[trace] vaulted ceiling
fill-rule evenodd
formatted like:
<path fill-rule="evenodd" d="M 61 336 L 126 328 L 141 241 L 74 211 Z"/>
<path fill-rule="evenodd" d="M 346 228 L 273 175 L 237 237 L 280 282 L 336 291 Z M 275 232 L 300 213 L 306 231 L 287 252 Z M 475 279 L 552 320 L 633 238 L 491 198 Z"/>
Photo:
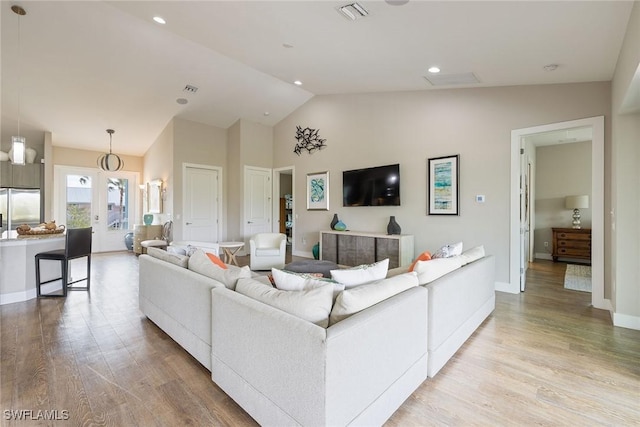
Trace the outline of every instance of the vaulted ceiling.
<path fill-rule="evenodd" d="M 2 143 L 18 132 L 18 118 L 22 134 L 41 139 L 42 130 L 52 132 L 55 145 L 103 151 L 109 142 L 105 129 L 114 128 L 114 152 L 141 156 L 174 116 L 224 128 L 241 118 L 273 126 L 316 94 L 422 90 L 456 87 L 473 87 L 601 81 L 611 81 L 633 2 L 615 1 L 513 1 L 509 2 L 459 1 L 410 1 L 403 5 L 360 0 L 369 15 L 351 21 L 337 9 L 353 2 L 319 1 L 43 1 L 1 2 Z M 447 78 L 475 77 L 478 82 L 446 84 Z M 28 13 L 20 18 L 9 7 L 18 2 Z M 446 79 L 444 85 L 432 85 L 425 77 Z M 437 65 L 442 72 L 434 77 L 426 69 Z M 167 21 L 163 26 L 151 20 L 156 15 Z M 196 92 L 184 90 L 187 85 L 198 87 Z M 558 65 L 552 72 L 544 69 L 550 64 Z"/>

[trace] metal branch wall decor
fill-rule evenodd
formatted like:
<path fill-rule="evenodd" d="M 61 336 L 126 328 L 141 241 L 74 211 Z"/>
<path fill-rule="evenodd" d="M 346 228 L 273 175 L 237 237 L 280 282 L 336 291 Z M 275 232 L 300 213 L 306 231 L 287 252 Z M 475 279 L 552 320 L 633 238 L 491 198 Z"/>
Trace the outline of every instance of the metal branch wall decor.
<path fill-rule="evenodd" d="M 298 142 L 296 144 L 293 151 L 299 156 L 300 156 L 304 149 L 310 154 L 316 151 L 326 147 L 325 143 L 326 139 L 319 138 L 319 129 L 312 129 L 307 127 L 303 129 L 299 126 L 296 126 L 296 135 L 295 137 Z"/>

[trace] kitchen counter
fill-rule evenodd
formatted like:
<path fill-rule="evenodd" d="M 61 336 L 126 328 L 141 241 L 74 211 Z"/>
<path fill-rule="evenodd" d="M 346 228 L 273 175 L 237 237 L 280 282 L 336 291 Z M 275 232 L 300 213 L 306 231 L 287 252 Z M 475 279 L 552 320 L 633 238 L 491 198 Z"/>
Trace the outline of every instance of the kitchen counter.
<path fill-rule="evenodd" d="M 4 231 L 0 237 L 0 305 L 29 300 L 37 297 L 35 273 L 35 254 L 42 252 L 65 248 L 65 234 L 25 235 L 18 235 L 16 231 Z M 61 275 L 59 262 L 46 261 L 41 263 L 42 280 L 52 279 Z M 53 282 L 53 286 L 60 286 L 60 282 Z"/>

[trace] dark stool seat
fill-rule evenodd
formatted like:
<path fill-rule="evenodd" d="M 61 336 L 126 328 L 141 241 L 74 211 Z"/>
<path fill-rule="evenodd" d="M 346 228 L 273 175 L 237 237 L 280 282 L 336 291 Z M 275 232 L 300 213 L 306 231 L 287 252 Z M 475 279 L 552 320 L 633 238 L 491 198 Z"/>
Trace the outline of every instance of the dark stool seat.
<path fill-rule="evenodd" d="M 67 294 L 67 290 L 84 290 L 89 291 L 90 283 L 91 249 L 92 233 L 92 227 L 87 228 L 73 229 L 66 229 L 65 249 L 54 250 L 39 253 L 35 255 L 36 277 L 37 293 L 38 297 L 65 297 Z M 49 260 L 61 262 L 61 277 L 41 282 L 40 263 L 41 260 Z M 87 274 L 85 278 L 80 279 L 70 282 L 68 281 L 69 269 L 69 261 L 74 259 L 87 257 Z M 52 293 L 42 294 L 41 285 L 62 280 L 62 293 Z M 70 286 L 81 281 L 86 281 L 86 286 Z"/>
<path fill-rule="evenodd" d="M 321 273 L 324 277 L 328 278 L 332 277 L 331 276 L 330 270 L 335 270 L 340 268 L 336 263 L 330 261 L 324 260 L 301 260 L 299 261 L 294 261 L 284 266 L 284 270 L 300 273 Z"/>

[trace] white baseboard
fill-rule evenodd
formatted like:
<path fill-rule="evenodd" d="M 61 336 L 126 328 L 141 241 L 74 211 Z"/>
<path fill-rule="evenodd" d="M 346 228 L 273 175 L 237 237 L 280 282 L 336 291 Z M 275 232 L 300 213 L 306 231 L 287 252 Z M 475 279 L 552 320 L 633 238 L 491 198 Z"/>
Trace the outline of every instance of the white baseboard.
<path fill-rule="evenodd" d="M 629 315 L 613 312 L 613 322 L 614 326 L 622 327 L 630 329 L 640 330 L 640 316 L 635 316 Z"/>
<path fill-rule="evenodd" d="M 313 253 L 309 251 L 310 252 L 304 251 L 299 251 L 295 250 L 297 251 L 292 252 L 292 255 L 306 258 L 310 258 L 313 259 Z"/>
<path fill-rule="evenodd" d="M 509 293 L 514 294 L 518 294 L 520 293 L 520 289 L 519 285 L 515 285 L 515 286 L 510 283 L 506 282 L 495 282 L 495 290 L 501 292 Z"/>
<path fill-rule="evenodd" d="M 547 253 L 535 253 L 535 257 L 536 259 L 551 260 L 553 259 L 551 254 Z"/>

